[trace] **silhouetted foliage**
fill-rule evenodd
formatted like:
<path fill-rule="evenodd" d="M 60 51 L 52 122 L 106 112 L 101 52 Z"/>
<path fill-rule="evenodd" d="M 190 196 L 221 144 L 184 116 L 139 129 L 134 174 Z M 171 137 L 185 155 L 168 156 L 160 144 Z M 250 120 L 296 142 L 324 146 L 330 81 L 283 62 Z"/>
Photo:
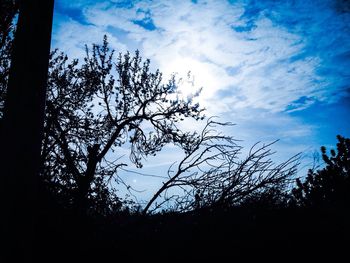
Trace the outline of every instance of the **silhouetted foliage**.
<path fill-rule="evenodd" d="M 13 43 L 13 39 L 15 28 L 14 19 L 18 11 L 18 5 L 17 1 L 11 0 L 2 0 L 0 3 L 0 120 L 2 117 L 4 104 L 9 73 L 10 67 L 12 49 Z"/>
<path fill-rule="evenodd" d="M 265 255 L 266 251 L 288 253 L 297 245 L 297 251 L 331 251 L 332 244 L 336 248 L 347 243 L 337 236 L 349 237 L 348 219 L 333 213 L 286 206 L 288 184 L 295 172 L 298 155 L 278 165 L 271 160 L 271 144 L 255 144 L 244 158 L 240 158 L 242 149 L 232 137 L 223 135 L 218 131 L 218 127 L 229 125 L 209 118 L 203 130 L 198 132 L 182 132 L 177 124 L 187 117 L 196 120 L 203 119 L 202 110 L 190 100 L 182 100 L 177 97 L 177 84 L 174 78 L 164 84 L 160 71 L 150 72 L 148 59 L 144 63 L 137 51 L 134 57 L 128 53 L 113 60 L 113 54 L 105 38 L 102 46 L 94 45 L 91 50 L 86 49 L 86 55 L 82 63 L 77 60 L 69 61 L 66 55 L 57 51 L 51 53 L 45 131 L 41 157 L 41 175 L 50 193 L 41 193 L 42 201 L 37 223 L 40 242 L 37 247 L 42 258 L 63 261 L 67 260 L 104 262 L 110 259 L 139 259 L 175 256 L 183 257 L 183 251 L 187 252 L 198 261 L 212 257 L 216 260 L 222 256 L 241 255 L 246 259 L 254 251 L 263 251 L 258 256 Z M 186 156 L 171 166 L 163 184 L 145 208 L 144 213 L 165 209 L 165 213 L 148 214 L 119 212 L 124 207 L 132 209 L 135 204 L 120 199 L 110 182 L 124 183 L 117 173 L 124 164 L 120 161 L 118 151 L 129 149 L 131 162 L 137 167 L 142 167 L 142 159 L 158 153 L 168 143 L 176 144 Z M 310 171 L 305 182 L 297 181 L 297 187 L 293 190 L 294 200 L 301 207 L 337 206 L 349 205 L 349 139 L 338 136 L 337 152 L 332 150 L 328 156 L 325 148 L 321 148 L 326 167 L 317 171 Z M 0 121 L 2 115 L 12 43 L 12 20 L 16 11 L 11 12 L 13 1 L 1 1 L 10 5 L 0 8 L 0 22 L 7 26 L 1 28 L 1 58 Z M 79 209 L 83 214 L 72 213 L 67 207 Z M 50 199 L 52 194 L 65 208 Z M 87 217 L 85 212 L 101 216 Z M 16 222 L 22 223 L 24 217 L 20 217 Z M 20 160 L 12 165 L 22 165 Z"/>
<path fill-rule="evenodd" d="M 116 152 L 124 145 L 130 149 L 130 159 L 138 168 L 142 167 L 141 158 L 156 154 L 166 144 L 173 143 L 183 150 L 185 157 L 168 169 L 167 179 L 144 208 L 145 214 L 153 204 L 152 212 L 158 209 L 169 209 L 177 211 L 187 211 L 204 207 L 221 206 L 235 206 L 243 203 L 264 202 L 276 203 L 281 201 L 282 193 L 295 171 L 297 156 L 276 166 L 269 157 L 273 154 L 269 148 L 270 144 L 252 148 L 245 159 L 241 160 L 239 155 L 242 149 L 231 136 L 223 135 L 217 130 L 218 126 L 227 126 L 231 123 L 220 123 L 210 118 L 201 132 L 182 132 L 176 124 L 187 118 L 201 121 L 204 117 L 198 104 L 194 104 L 191 98 L 184 100 L 177 97 L 177 83 L 174 77 L 164 84 L 160 71 L 149 72 L 150 60 L 143 62 L 138 52 L 133 57 L 128 53 L 123 56 L 119 54 L 117 62 L 113 64 L 114 53 L 109 47 L 105 36 L 102 46 L 94 45 L 90 51 L 86 46 L 86 55 L 82 64 L 77 60 L 69 61 L 66 55 L 56 50 L 51 54 L 48 87 L 45 133 L 42 151 L 42 176 L 50 189 L 65 206 L 78 208 L 85 212 L 108 215 L 122 209 L 123 203 L 110 183 L 124 183 L 117 170 L 126 164 L 120 162 Z"/>
<path fill-rule="evenodd" d="M 242 149 L 232 137 L 220 134 L 217 130 L 217 125 L 231 125 L 227 123 L 219 123 L 210 118 L 197 139 L 186 152 L 185 156 L 178 164 L 171 167 L 168 172 L 168 179 L 156 193 L 146 206 L 144 212 L 146 212 L 157 199 L 162 200 L 153 207 L 152 211 L 167 205 L 168 209 L 178 211 L 187 211 L 200 208 L 218 207 L 227 208 L 250 204 L 270 206 L 282 205 L 287 199 L 287 188 L 295 174 L 299 159 L 299 155 L 294 156 L 288 160 L 277 165 L 269 158 L 275 153 L 269 148 L 273 143 L 261 145 L 257 144 L 252 147 L 245 158 L 240 157 Z"/>
<path fill-rule="evenodd" d="M 325 163 L 325 167 L 316 171 L 310 169 L 304 183 L 299 179 L 295 180 L 297 185 L 292 191 L 294 200 L 298 205 L 308 207 L 326 207 L 349 206 L 350 204 L 350 145 L 350 139 L 338 135 L 337 150 L 331 149 L 329 155 L 327 154 L 326 147 L 322 146 L 321 151 L 323 160 Z"/>
<path fill-rule="evenodd" d="M 177 123 L 187 118 L 198 120 L 203 118 L 198 104 L 194 104 L 191 99 L 185 100 L 177 97 L 177 84 L 174 77 L 165 83 L 159 71 L 151 72 L 149 59 L 143 62 L 138 52 L 132 57 L 128 52 L 124 55 L 119 54 L 116 62 L 113 61 L 114 52 L 109 49 L 107 40 L 105 36 L 102 46 L 93 45 L 92 50 L 86 49 L 86 56 L 80 65 L 77 59 L 69 62 L 67 56 L 62 53 L 54 52 L 50 61 L 50 65 L 44 145 L 42 152 L 43 175 L 56 192 L 66 197 L 67 204 L 74 204 L 81 208 L 96 208 L 94 204 L 107 199 L 111 194 L 109 183 L 114 180 L 118 183 L 124 183 L 118 175 L 118 169 L 126 164 L 118 162 L 117 153 L 111 154 L 125 145 L 130 149 L 130 160 L 137 167 L 142 167 L 142 158 L 153 155 L 160 151 L 165 144 L 172 143 L 185 150 L 192 145 L 196 138 L 195 133 L 183 132 L 177 127 Z M 109 207 L 115 200 L 116 196 L 112 194 L 114 201 L 110 202 Z"/>

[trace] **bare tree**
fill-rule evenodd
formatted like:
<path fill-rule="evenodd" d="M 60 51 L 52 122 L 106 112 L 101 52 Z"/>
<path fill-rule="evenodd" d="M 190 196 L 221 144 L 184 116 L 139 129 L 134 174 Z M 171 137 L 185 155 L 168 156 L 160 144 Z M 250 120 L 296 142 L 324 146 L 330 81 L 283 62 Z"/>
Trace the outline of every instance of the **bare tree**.
<path fill-rule="evenodd" d="M 246 158 L 241 159 L 240 155 L 243 148 L 237 145 L 236 140 L 229 136 L 224 136 L 217 131 L 217 126 L 230 125 L 230 123 L 219 123 L 210 118 L 197 140 L 185 151 L 186 155 L 177 165 L 174 164 L 168 171 L 168 179 L 159 189 L 144 208 L 144 213 L 151 212 L 169 206 L 173 209 L 179 211 L 187 211 L 203 207 L 208 207 L 222 205 L 228 206 L 240 204 L 251 197 L 268 193 L 272 193 L 273 190 L 280 190 L 279 193 L 283 192 L 291 181 L 298 164 L 299 155 L 296 155 L 286 161 L 276 165 L 270 157 L 275 153 L 271 151 L 270 146 L 276 142 L 265 144 L 255 144 L 250 150 Z"/>

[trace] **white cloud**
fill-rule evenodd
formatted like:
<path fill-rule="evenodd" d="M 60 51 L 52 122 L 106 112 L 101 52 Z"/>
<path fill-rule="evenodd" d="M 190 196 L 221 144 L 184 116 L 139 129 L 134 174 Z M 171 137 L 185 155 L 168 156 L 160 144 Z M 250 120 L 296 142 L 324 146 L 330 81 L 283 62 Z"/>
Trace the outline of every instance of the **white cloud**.
<path fill-rule="evenodd" d="M 247 148 L 257 140 L 270 141 L 279 138 L 281 142 L 277 148 L 280 159 L 287 159 L 291 154 L 309 149 L 307 145 L 319 145 L 318 139 L 312 140 L 316 127 L 291 116 L 285 110 L 292 106 L 291 110 L 300 110 L 312 104 L 314 99 L 323 100 L 333 91 L 329 88 L 329 82 L 317 72 L 324 60 L 317 52 L 313 53 L 307 50 L 306 32 L 313 34 L 330 21 L 329 32 L 332 24 L 340 26 L 340 20 L 331 20 L 330 13 L 325 11 L 325 21 L 322 20 L 322 13 L 310 14 L 310 3 L 304 11 L 302 0 L 297 8 L 302 10 L 301 14 L 278 7 L 269 15 L 265 12 L 258 13 L 254 18 L 254 25 L 249 29 L 235 31 L 234 27 L 246 27 L 251 21 L 244 16 L 246 8 L 241 1 L 231 5 L 226 1 L 207 0 L 194 5 L 191 1 L 177 0 L 147 1 L 138 1 L 125 7 L 118 1 L 107 1 L 85 5 L 82 12 L 86 20 L 84 24 L 66 17 L 57 17 L 57 27 L 54 33 L 54 44 L 74 56 L 81 56 L 83 44 L 100 43 L 103 35 L 107 32 L 112 47 L 119 51 L 139 49 L 144 57 L 151 59 L 153 68 L 159 68 L 166 75 L 176 72 L 185 77 L 190 70 L 194 76 L 196 86 L 184 85 L 183 92 L 188 94 L 188 89 L 195 91 L 198 87 L 203 87 L 200 101 L 209 111 L 208 115 L 219 115 L 224 120 L 232 121 L 239 124 L 226 132 L 244 140 L 244 144 Z M 293 30 L 273 21 L 271 17 L 277 18 L 281 12 L 291 12 L 288 18 L 294 21 L 298 15 L 305 25 L 294 26 Z M 155 26 L 150 30 L 133 21 L 146 20 Z M 301 97 L 311 98 L 299 103 L 297 102 Z M 169 158 L 169 154 L 165 153 L 165 161 Z M 313 22 L 308 25 L 305 21 Z"/>
<path fill-rule="evenodd" d="M 55 18 L 59 20 L 54 28 L 54 32 L 52 40 L 52 48 L 58 48 L 62 51 L 68 54 L 69 58 L 80 58 L 84 55 L 85 49 L 85 45 L 91 46 L 91 44 L 97 44 L 102 42 L 103 36 L 105 34 L 107 35 L 111 48 L 119 51 L 124 52 L 127 50 L 127 46 L 123 43 L 118 40 L 118 36 L 113 35 L 103 30 L 104 29 L 94 25 L 85 25 L 78 22 L 68 17 L 57 15 Z"/>
<path fill-rule="evenodd" d="M 195 78 L 195 83 L 198 88 L 203 87 L 201 103 L 215 114 L 219 114 L 218 109 L 234 109 L 248 107 L 266 109 L 277 112 L 285 109 L 292 102 L 302 96 L 306 96 L 314 92 L 315 87 L 313 83 L 317 78 L 314 72 L 318 62 L 316 58 L 308 58 L 291 62 L 287 60 L 292 56 L 298 54 L 304 46 L 300 36 L 290 33 L 284 28 L 276 26 L 267 17 L 260 15 L 255 22 L 256 26 L 251 32 L 235 32 L 231 27 L 242 25 L 243 21 L 239 19 L 244 11 L 243 7 L 238 5 L 231 5 L 224 1 L 208 1 L 204 3 L 195 5 L 189 1 L 142 1 L 137 3 L 131 8 L 114 7 L 113 4 L 98 4 L 94 6 L 85 8 L 84 13 L 88 22 L 103 31 L 109 28 L 117 28 L 127 32 L 127 37 L 124 44 L 128 46 L 134 46 L 140 49 L 145 57 L 150 58 L 155 65 L 167 76 L 174 72 L 178 72 L 180 76 L 186 76 L 187 71 L 191 71 Z M 227 100 L 217 96 L 217 101 L 228 103 L 219 107 L 212 107 L 213 99 L 218 91 L 231 90 L 234 86 L 235 93 Z M 150 31 L 132 22 L 144 18 L 147 11 L 150 15 L 157 30 Z M 230 73 L 229 68 L 236 68 L 235 73 Z"/>
<path fill-rule="evenodd" d="M 300 97 L 311 95 L 315 96 L 319 95 L 314 83 L 316 79 L 320 84 L 321 80 L 314 72 L 320 62 L 317 57 L 309 57 L 292 61 L 289 59 L 301 52 L 305 45 L 301 36 L 289 32 L 286 28 L 276 25 L 263 13 L 255 18 L 255 25 L 251 31 L 237 32 L 231 27 L 244 26 L 248 23 L 242 16 L 245 10 L 244 6 L 239 3 L 231 4 L 225 1 L 207 1 L 194 4 L 190 1 L 138 1 L 130 7 L 124 7 L 115 4 L 115 1 L 98 3 L 94 5 L 87 5 L 82 9 L 87 24 L 82 24 L 71 19 L 61 18 L 57 29 L 54 35 L 55 45 L 75 56 L 82 52 L 82 48 L 85 43 L 101 43 L 102 35 L 107 32 L 112 47 L 119 51 L 123 51 L 131 47 L 139 48 L 144 56 L 151 59 L 153 66 L 158 67 L 166 76 L 178 71 L 179 76 L 186 76 L 187 72 L 191 71 L 195 81 L 195 88 L 185 84 L 182 91 L 186 94 L 203 86 L 200 103 L 209 110 L 208 115 L 214 114 L 219 115 L 237 112 L 248 114 L 256 109 L 262 110 L 272 118 L 274 113 L 281 112 Z M 148 30 L 132 21 L 145 19 L 149 17 L 155 26 L 155 30 Z M 123 37 L 115 32 L 123 32 Z M 300 107 L 304 105 L 293 104 Z"/>

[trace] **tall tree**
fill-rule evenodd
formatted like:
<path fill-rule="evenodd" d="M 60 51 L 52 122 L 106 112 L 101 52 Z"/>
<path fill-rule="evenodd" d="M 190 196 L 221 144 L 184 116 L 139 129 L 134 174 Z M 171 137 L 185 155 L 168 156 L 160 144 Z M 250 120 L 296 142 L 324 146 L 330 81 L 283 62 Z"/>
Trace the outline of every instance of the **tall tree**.
<path fill-rule="evenodd" d="M 4 112 L 1 128 L 0 146 L 1 188 L 1 197 L 5 219 L 2 226 L 12 234 L 7 233 L 8 242 L 11 247 L 20 246 L 15 250 L 20 250 L 18 254 L 31 252 L 33 229 L 35 219 L 36 191 L 38 177 L 41 145 L 43 130 L 48 67 L 54 0 L 33 0 L 31 1 L 19 1 L 19 15 L 13 50 L 8 82 Z"/>
<path fill-rule="evenodd" d="M 151 72 L 149 60 L 143 61 L 137 51 L 134 57 L 127 53 L 119 56 L 114 61 L 114 53 L 109 47 L 106 37 L 102 45 L 93 45 L 92 50 L 86 49 L 86 55 L 82 64 L 75 60 L 70 62 L 64 54 L 54 53 L 50 63 L 49 87 L 45 128 L 44 145 L 42 150 L 43 176 L 51 187 L 55 187 L 55 192 L 67 197 L 67 205 L 71 204 L 83 212 L 96 208 L 95 203 L 106 197 L 108 190 L 108 184 L 114 177 L 120 184 L 121 180 L 118 173 L 121 167 L 127 165 L 118 158 L 128 149 L 130 153 L 130 161 L 137 167 L 142 167 L 143 158 L 158 153 L 167 144 L 174 144 L 183 149 L 187 148 L 199 137 L 195 133 L 187 132 L 180 128 L 178 124 L 183 120 L 187 118 L 198 120 L 203 118 L 200 107 L 190 99 L 181 99 L 178 95 L 177 82 L 173 77 L 168 81 L 164 81 L 159 71 Z"/>

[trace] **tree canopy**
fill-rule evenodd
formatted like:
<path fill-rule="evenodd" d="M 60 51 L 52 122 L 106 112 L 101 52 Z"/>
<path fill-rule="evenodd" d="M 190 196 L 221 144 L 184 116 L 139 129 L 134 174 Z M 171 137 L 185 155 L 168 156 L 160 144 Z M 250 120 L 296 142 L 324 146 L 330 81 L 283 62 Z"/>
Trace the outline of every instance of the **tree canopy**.
<path fill-rule="evenodd" d="M 107 40 L 105 36 L 102 46 L 94 45 L 91 50 L 86 47 L 86 56 L 81 64 L 77 60 L 69 61 L 64 53 L 53 52 L 50 64 L 44 146 L 42 150 L 43 168 L 43 175 L 48 181 L 53 182 L 59 192 L 65 192 L 70 196 L 81 206 L 83 201 L 89 199 L 97 200 L 112 178 L 118 178 L 118 168 L 126 164 L 118 162 L 118 149 L 124 145 L 128 146 L 130 150 L 130 160 L 138 168 L 142 167 L 142 158 L 157 154 L 166 144 L 171 143 L 186 151 L 191 146 L 198 136 L 193 132 L 185 132 L 178 128 L 178 123 L 187 118 L 198 120 L 203 119 L 202 109 L 190 99 L 182 99 L 177 96 L 177 85 L 174 77 L 167 82 L 163 81 L 162 74 L 158 71 L 150 72 L 150 60 L 143 61 L 137 50 L 133 57 L 129 52 L 124 55 L 120 54 L 114 63 L 114 52 L 109 49 Z M 113 156 L 107 154 L 115 152 Z"/>
<path fill-rule="evenodd" d="M 296 182 L 297 185 L 292 192 L 296 203 L 302 206 L 309 207 L 323 207 L 346 206 L 350 205 L 350 139 L 337 135 L 338 142 L 336 151 L 332 148 L 328 154 L 326 147 L 322 146 L 321 148 L 322 158 L 325 164 L 324 168 L 316 170 L 309 170 L 306 178 L 303 183 L 299 178 Z"/>

